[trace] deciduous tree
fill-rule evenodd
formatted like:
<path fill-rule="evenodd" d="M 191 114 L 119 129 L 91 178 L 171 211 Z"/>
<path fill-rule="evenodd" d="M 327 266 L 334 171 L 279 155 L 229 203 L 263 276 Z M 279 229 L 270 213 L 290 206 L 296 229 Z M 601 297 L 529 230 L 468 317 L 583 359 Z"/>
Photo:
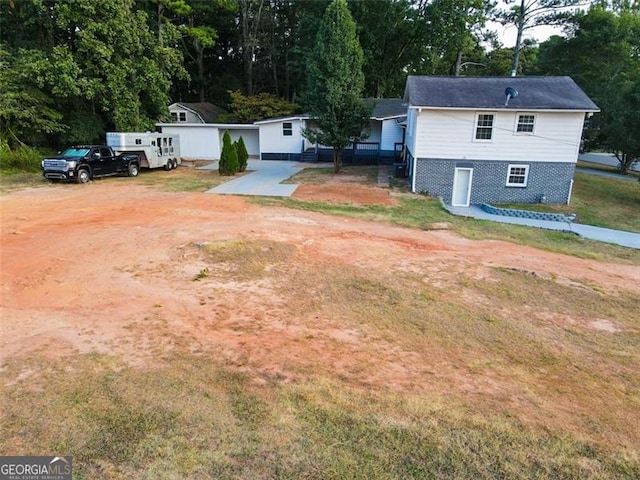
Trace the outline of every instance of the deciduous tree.
<path fill-rule="evenodd" d="M 225 122 L 238 123 L 251 123 L 264 119 L 291 115 L 300 111 L 300 106 L 271 94 L 263 93 L 252 96 L 243 95 L 240 91 L 231 91 L 229 94 L 231 98 L 231 103 L 230 107 L 231 113 L 221 116 L 221 120 Z"/>
<path fill-rule="evenodd" d="M 622 9 L 619 14 L 596 6 L 575 19 L 575 33 L 568 39 L 555 37 L 541 45 L 539 65 L 543 73 L 557 75 L 570 75 L 600 107 L 601 112 L 589 120 L 586 134 L 590 145 L 608 149 L 617 155 L 621 170 L 626 171 L 633 162 L 640 158 L 640 11 Z"/>

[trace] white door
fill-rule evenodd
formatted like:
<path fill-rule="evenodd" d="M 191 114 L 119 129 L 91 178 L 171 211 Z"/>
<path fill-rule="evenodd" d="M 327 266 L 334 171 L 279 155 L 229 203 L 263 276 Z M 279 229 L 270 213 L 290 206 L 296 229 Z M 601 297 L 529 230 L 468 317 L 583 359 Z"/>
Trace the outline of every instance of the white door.
<path fill-rule="evenodd" d="M 452 206 L 457 206 L 468 207 L 470 203 L 471 190 L 473 170 L 472 168 L 456 168 L 454 175 L 452 202 Z"/>

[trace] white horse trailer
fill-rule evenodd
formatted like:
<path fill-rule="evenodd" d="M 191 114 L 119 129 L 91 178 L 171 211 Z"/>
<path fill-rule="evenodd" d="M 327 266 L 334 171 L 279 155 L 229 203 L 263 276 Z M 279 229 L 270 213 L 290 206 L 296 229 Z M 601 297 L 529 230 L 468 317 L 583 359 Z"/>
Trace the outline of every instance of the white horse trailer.
<path fill-rule="evenodd" d="M 140 160 L 140 166 L 148 168 L 158 168 L 162 167 L 166 170 L 170 170 L 176 168 L 181 162 L 180 147 L 179 136 L 162 133 L 147 132 L 141 133 L 133 132 L 107 132 L 106 137 L 106 144 L 119 154 L 124 152 L 137 154 Z"/>

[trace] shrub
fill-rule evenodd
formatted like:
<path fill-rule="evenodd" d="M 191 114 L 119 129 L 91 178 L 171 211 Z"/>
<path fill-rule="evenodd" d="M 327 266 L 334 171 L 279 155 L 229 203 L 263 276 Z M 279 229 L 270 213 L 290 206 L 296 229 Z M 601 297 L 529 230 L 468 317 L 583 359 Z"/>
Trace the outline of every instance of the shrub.
<path fill-rule="evenodd" d="M 223 138 L 223 147 L 219 164 L 219 175 L 233 175 L 239 171 L 238 157 L 235 146 L 232 142 L 228 131 L 225 131 Z"/>
<path fill-rule="evenodd" d="M 243 172 L 246 170 L 249 156 L 242 136 L 241 135 L 239 139 L 236 143 L 236 147 L 238 158 L 239 168 L 239 172 Z"/>
<path fill-rule="evenodd" d="M 42 154 L 35 148 L 23 146 L 13 149 L 10 148 L 7 143 L 3 142 L 0 145 L 0 170 L 5 173 L 16 172 L 36 172 L 40 171 L 41 167 Z"/>

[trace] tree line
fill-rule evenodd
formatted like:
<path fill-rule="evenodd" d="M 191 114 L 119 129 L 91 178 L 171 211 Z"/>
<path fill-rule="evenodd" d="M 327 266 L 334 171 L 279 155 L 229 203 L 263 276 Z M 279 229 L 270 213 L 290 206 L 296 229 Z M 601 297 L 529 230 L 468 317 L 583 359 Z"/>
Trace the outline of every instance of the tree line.
<path fill-rule="evenodd" d="M 290 109 L 292 103 L 303 104 L 313 96 L 308 93 L 310 72 L 318 54 L 316 42 L 329 0 L 3 0 L 0 4 L 0 137 L 8 145 L 56 145 L 100 140 L 106 130 L 152 130 L 156 121 L 166 119 L 168 103 L 209 101 L 230 110 L 255 98 L 282 99 Z M 570 75 L 603 110 L 590 123 L 589 143 L 626 152 L 627 159 L 638 158 L 640 90 L 640 2 L 631 0 L 585 2 L 576 0 L 348 0 L 347 5 L 362 53 L 362 97 L 402 97 L 407 74 L 445 75 Z M 523 38 L 529 28 L 542 24 L 564 26 L 564 34 L 539 44 Z M 516 47 L 504 47 L 489 26 L 491 20 L 512 26 L 518 34 Z"/>

